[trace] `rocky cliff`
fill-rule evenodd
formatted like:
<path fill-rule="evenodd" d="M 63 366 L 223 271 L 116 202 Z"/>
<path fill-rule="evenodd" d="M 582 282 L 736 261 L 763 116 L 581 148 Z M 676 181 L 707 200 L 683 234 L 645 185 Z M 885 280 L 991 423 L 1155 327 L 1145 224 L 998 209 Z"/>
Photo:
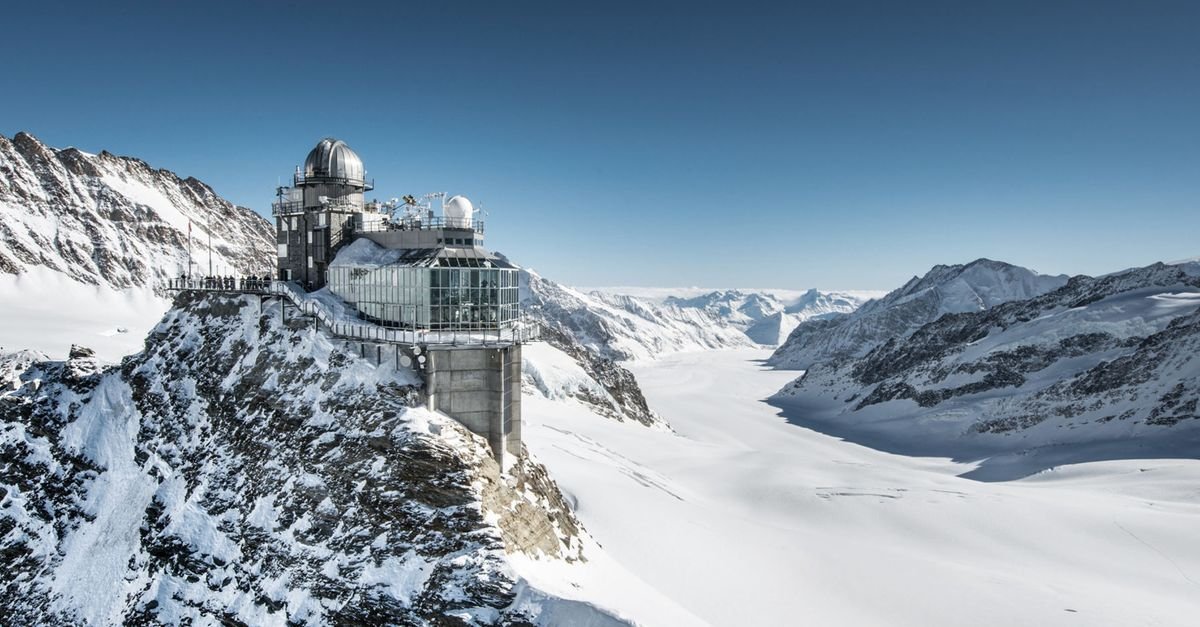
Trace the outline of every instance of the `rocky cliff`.
<path fill-rule="evenodd" d="M 579 525 L 544 469 L 524 454 L 508 474 L 495 467 L 484 441 L 450 419 L 419 407 L 420 385 L 412 374 L 378 367 L 300 318 L 282 322 L 276 304 L 252 297 L 184 296 L 148 336 L 144 351 L 106 369 L 85 349 L 75 347 L 66 361 L 48 361 L 28 352 L 4 355 L 0 367 L 0 549 L 6 568 L 0 612 L 4 624 L 525 624 L 557 600 L 530 590 L 509 564 L 508 555 L 521 554 L 556 560 L 584 560 Z M 605 616 L 583 604 L 573 616 Z"/>

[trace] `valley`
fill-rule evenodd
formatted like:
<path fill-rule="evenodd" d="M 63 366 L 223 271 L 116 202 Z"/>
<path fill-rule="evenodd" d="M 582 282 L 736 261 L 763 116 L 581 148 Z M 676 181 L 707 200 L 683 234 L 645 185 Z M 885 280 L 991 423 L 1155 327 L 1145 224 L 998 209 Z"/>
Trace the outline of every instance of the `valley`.
<path fill-rule="evenodd" d="M 701 619 L 712 624 L 1001 625 L 1183 625 L 1200 610 L 1200 548 L 1192 534 L 1200 508 L 1200 462 L 1192 460 L 1147 460 L 1089 463 L 1044 472 L 1019 481 L 987 483 L 961 477 L 974 466 L 945 459 L 887 454 L 793 425 L 763 401 L 788 381 L 791 373 L 765 369 L 766 350 L 720 350 L 669 355 L 653 362 L 630 364 L 650 403 L 675 430 L 658 432 L 596 416 L 579 403 L 527 396 L 525 436 L 531 451 L 554 476 L 583 523 L 612 559 Z M 636 619 L 638 608 L 608 608 Z"/>

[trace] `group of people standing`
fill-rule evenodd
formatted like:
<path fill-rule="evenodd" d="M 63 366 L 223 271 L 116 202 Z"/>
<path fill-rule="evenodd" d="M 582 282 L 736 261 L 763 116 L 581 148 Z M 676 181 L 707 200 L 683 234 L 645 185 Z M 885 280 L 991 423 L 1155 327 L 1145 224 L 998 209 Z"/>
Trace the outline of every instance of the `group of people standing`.
<path fill-rule="evenodd" d="M 241 291 L 265 291 L 269 286 L 272 280 L 269 275 L 261 276 L 245 276 L 241 277 L 229 276 L 217 276 L 189 277 L 185 275 L 180 275 L 176 287 L 182 289 L 195 289 Z"/>

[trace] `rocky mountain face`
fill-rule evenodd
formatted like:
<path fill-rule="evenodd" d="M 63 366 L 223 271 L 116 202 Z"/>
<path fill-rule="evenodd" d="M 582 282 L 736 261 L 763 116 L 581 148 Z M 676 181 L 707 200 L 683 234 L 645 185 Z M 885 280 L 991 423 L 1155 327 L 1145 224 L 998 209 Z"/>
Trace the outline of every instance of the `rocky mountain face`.
<path fill-rule="evenodd" d="M 802 369 L 827 361 L 861 357 L 876 346 L 892 338 L 905 337 L 922 326 L 946 314 L 982 311 L 1002 303 L 1032 298 L 1063 286 L 1068 280 L 1066 276 L 1048 276 L 1006 263 L 981 259 L 965 265 L 936 266 L 922 277 L 915 277 L 903 286 L 881 298 L 867 302 L 852 313 L 818 318 L 799 324 L 770 358 L 769 363 L 775 367 Z"/>
<path fill-rule="evenodd" d="M 632 297 L 594 293 L 585 294 L 546 279 L 531 271 L 522 270 L 522 306 L 527 314 L 541 325 L 543 340 L 577 364 L 581 371 L 557 392 L 547 389 L 545 380 L 534 380 L 534 388 L 544 394 L 564 393 L 590 405 L 600 413 L 621 420 L 630 420 L 650 426 L 663 426 L 661 419 L 649 408 L 635 376 L 618 362 L 638 358 L 651 358 L 664 352 L 702 349 L 707 347 L 744 346 L 750 343 L 734 329 L 723 326 L 699 312 L 686 312 L 677 308 L 661 306 Z M 526 357 L 526 370 L 530 375 L 551 370 L 555 365 Z"/>
<path fill-rule="evenodd" d="M 580 372 L 550 354 L 539 354 L 537 359 L 526 358 L 526 367 L 535 391 L 551 396 L 569 396 L 592 406 L 597 412 L 621 420 L 631 420 L 651 426 L 664 425 L 648 406 L 634 376 L 618 362 L 651 358 L 673 352 L 747 347 L 778 342 L 799 321 L 855 310 L 866 297 L 860 294 L 810 291 L 790 300 L 768 292 L 728 290 L 682 297 L 668 295 L 656 298 L 629 295 L 609 290 L 596 290 L 585 293 L 559 284 L 530 271 L 522 271 L 522 304 L 526 311 L 543 326 L 543 339 L 581 367 Z"/>
<path fill-rule="evenodd" d="M 586 349 L 603 358 L 615 361 L 645 359 L 672 352 L 748 346 L 753 345 L 739 330 L 696 309 L 686 309 L 625 295 L 598 292 L 584 293 L 544 278 L 532 271 L 522 270 L 522 304 L 526 311 L 547 326 L 558 328 Z"/>
<path fill-rule="evenodd" d="M 584 560 L 581 529 L 546 470 L 524 454 L 507 474 L 499 472 L 484 441 L 450 419 L 420 408 L 420 386 L 413 374 L 376 366 L 300 317 L 282 322 L 276 305 L 262 306 L 256 297 L 182 295 L 146 340 L 145 350 L 116 367 L 102 368 L 87 349 L 74 348 L 68 360 L 54 362 L 26 351 L 0 358 L 0 545 L 6 568 L 0 612 L 3 624 L 526 624 L 550 603 L 571 603 L 532 591 L 510 566 L 508 555 L 522 554 L 557 560 Z"/>
<path fill-rule="evenodd" d="M 215 194 L 209 186 L 194 178 L 181 178 L 168 170 L 156 169 L 136 158 L 115 156 L 105 151 L 96 156 L 72 148 L 54 149 L 23 132 L 10 139 L 0 136 L 0 274 L 21 274 L 40 266 L 87 285 L 106 285 L 116 289 L 157 285 L 164 278 L 186 272 L 189 225 L 192 235 L 192 256 L 197 272 L 208 273 L 210 227 L 214 273 L 271 274 L 276 259 L 272 225 L 251 210 L 233 205 Z"/>
<path fill-rule="evenodd" d="M 1100 277 L 1074 277 L 1057 289 L 1032 298 L 1002 302 L 980 311 L 946 313 L 908 333 L 895 334 L 861 356 L 818 363 L 772 399 L 803 419 L 819 422 L 841 434 L 911 453 L 935 455 L 976 455 L 1078 444 L 1108 443 L 1104 455 L 1122 455 L 1121 445 L 1140 446 L 1155 438 L 1181 445 L 1200 430 L 1200 264 L 1156 265 Z M 1022 289 L 1041 290 L 1035 281 Z"/>
<path fill-rule="evenodd" d="M 599 356 L 597 352 L 584 347 L 560 325 L 548 324 L 543 326 L 542 340 L 551 347 L 549 351 L 536 346 L 525 346 L 523 371 L 534 392 L 551 398 L 566 397 L 573 398 L 589 406 L 598 414 L 622 421 L 629 420 L 653 427 L 666 427 L 666 423 L 650 409 L 638 382 L 630 371 L 609 358 Z"/>

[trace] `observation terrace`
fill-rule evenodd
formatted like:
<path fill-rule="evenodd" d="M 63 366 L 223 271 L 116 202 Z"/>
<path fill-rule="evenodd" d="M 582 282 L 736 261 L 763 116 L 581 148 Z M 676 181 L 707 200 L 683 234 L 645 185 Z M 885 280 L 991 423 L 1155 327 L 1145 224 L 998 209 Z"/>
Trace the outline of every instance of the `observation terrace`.
<path fill-rule="evenodd" d="M 392 220 L 385 214 L 379 214 L 381 219 L 362 223 L 357 220 L 348 224 L 348 229 L 357 232 L 378 232 L 412 230 L 441 230 L 448 229 L 471 230 L 477 233 L 483 233 L 485 229 L 484 221 L 468 218 L 450 218 L 442 216 L 416 217 L 404 217 L 398 220 Z M 302 201 L 272 203 L 272 215 L 276 217 L 304 214 L 305 210 Z M 332 201 L 321 206 L 320 210 L 355 212 L 363 212 L 362 208 L 351 204 Z M 371 215 L 368 211 L 364 215 Z"/>
<path fill-rule="evenodd" d="M 407 346 L 421 346 L 441 349 L 472 348 L 501 348 L 538 340 L 540 336 L 539 324 L 523 314 L 515 321 L 496 329 L 468 329 L 442 328 L 434 329 L 389 327 L 364 321 L 358 318 L 358 312 L 331 294 L 309 294 L 292 282 L 273 280 L 268 281 L 252 277 L 245 279 L 228 279 L 223 277 L 189 278 L 184 277 L 167 280 L 164 287 L 169 292 L 209 292 L 231 294 L 252 294 L 285 299 L 298 310 L 326 327 L 331 334 L 341 339 L 363 342 L 374 342 Z M 286 317 L 286 307 L 281 307 L 280 316 Z"/>

